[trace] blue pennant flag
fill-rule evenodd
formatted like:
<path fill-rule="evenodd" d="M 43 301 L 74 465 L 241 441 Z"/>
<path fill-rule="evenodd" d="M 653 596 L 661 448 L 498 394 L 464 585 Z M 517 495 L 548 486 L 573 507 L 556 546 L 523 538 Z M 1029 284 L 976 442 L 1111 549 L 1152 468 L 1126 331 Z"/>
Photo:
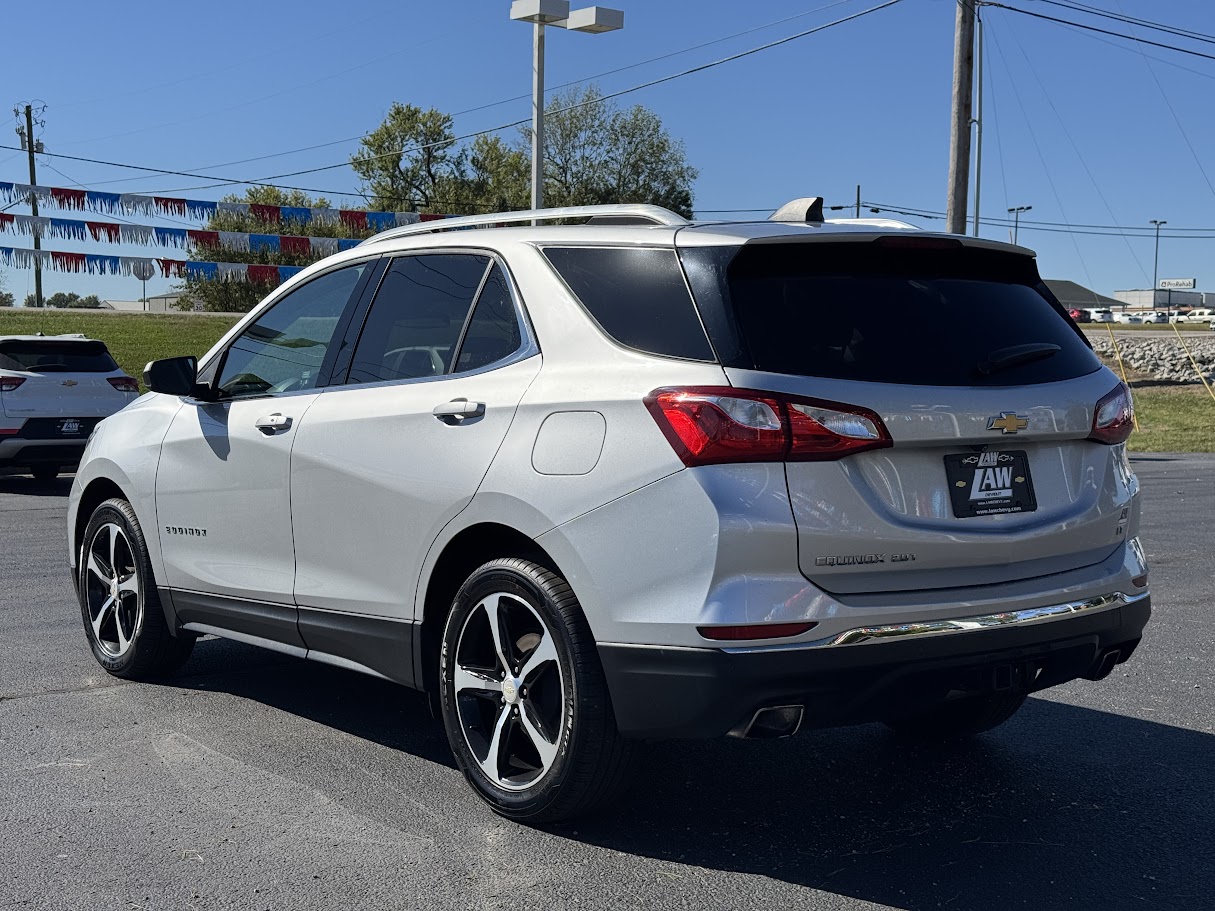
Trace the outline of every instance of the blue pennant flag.
<path fill-rule="evenodd" d="M 280 208 L 280 220 L 283 222 L 298 222 L 302 224 L 306 224 L 310 222 L 312 218 L 312 212 L 311 208 L 303 207 L 287 207 L 285 206 Z"/>
<path fill-rule="evenodd" d="M 339 251 L 342 251 L 352 249 L 358 246 L 362 242 L 358 239 L 352 239 L 342 238 L 344 239 L 339 239 L 338 244 Z"/>
<path fill-rule="evenodd" d="M 280 283 L 287 281 L 291 277 L 302 271 L 303 267 L 295 266 L 279 266 L 278 271 Z"/>
<path fill-rule="evenodd" d="M 185 247 L 187 239 L 187 229 L 155 227 L 154 232 L 157 243 L 164 246 L 168 246 Z"/>
<path fill-rule="evenodd" d="M 397 221 L 395 213 L 387 212 L 369 212 L 366 213 L 368 225 L 373 231 L 382 231 L 396 226 Z"/>
<path fill-rule="evenodd" d="M 274 252 L 278 252 L 280 248 L 279 235 L 249 234 L 249 248 L 251 252 L 257 252 L 263 249 Z"/>
<path fill-rule="evenodd" d="M 213 262 L 187 261 L 185 265 L 186 272 L 186 276 L 193 279 L 210 280 L 215 279 L 217 275 L 218 269 L 217 263 Z"/>

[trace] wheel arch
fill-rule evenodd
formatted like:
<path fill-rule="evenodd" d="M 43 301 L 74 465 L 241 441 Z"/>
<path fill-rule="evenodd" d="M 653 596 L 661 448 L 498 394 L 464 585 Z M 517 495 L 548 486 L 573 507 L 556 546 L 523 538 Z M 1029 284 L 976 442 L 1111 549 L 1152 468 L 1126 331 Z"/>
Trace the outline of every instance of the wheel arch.
<path fill-rule="evenodd" d="M 558 573 L 561 569 L 543 547 L 535 539 L 513 527 L 499 522 L 483 521 L 462 529 L 444 545 L 419 594 L 422 613 L 419 635 L 415 637 L 415 674 L 418 688 L 434 697 L 437 692 L 439 649 L 444 621 L 453 599 L 462 584 L 476 568 L 493 559 L 504 557 L 526 557 Z"/>
<path fill-rule="evenodd" d="M 81 494 L 76 511 L 71 543 L 73 556 L 79 554 L 84 532 L 96 508 L 102 503 L 111 498 L 118 498 L 131 502 L 130 498 L 120 485 L 108 477 L 97 477 L 88 483 Z"/>

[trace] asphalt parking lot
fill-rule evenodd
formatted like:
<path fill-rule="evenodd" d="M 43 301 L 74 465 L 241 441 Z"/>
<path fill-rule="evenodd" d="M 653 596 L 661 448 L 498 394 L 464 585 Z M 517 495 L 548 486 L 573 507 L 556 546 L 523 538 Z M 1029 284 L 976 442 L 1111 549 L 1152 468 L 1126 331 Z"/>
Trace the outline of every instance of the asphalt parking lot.
<path fill-rule="evenodd" d="M 416 694 L 373 679 L 219 640 L 201 641 L 183 673 L 167 685 L 131 684 L 105 676 L 87 650 L 65 565 L 64 520 L 69 480 L 40 485 L 25 477 L 0 477 L 0 643 L 0 907 L 57 909 L 478 908 L 523 911 L 544 908 L 1203 908 L 1215 902 L 1215 605 L 1215 456 L 1150 455 L 1134 460 L 1146 491 L 1142 536 L 1151 559 L 1155 615 L 1137 656 L 1102 683 L 1077 682 L 1032 699 L 1014 721 L 966 746 L 947 749 L 904 746 L 877 726 L 807 734 L 782 742 L 671 743 L 646 747 L 630 793 L 609 815 L 541 832 L 502 821 L 477 802 L 454 768 L 440 726 Z"/>

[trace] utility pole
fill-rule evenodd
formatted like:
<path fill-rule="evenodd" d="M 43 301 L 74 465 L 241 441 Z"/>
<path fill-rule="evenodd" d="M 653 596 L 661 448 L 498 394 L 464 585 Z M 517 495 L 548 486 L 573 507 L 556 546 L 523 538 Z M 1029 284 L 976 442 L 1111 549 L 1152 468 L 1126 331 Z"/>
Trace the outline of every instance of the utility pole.
<path fill-rule="evenodd" d="M 1022 212 L 1026 212 L 1032 210 L 1032 206 L 1027 205 L 1007 209 L 1010 214 L 1014 214 L 1014 224 L 1012 232 L 1011 240 L 1013 244 L 1018 243 L 1019 229 L 1019 217 Z"/>
<path fill-rule="evenodd" d="M 29 176 L 31 186 L 37 186 L 35 153 L 36 145 L 33 129 L 33 116 L 31 104 L 26 104 L 24 108 L 25 123 L 24 144 L 28 152 Z M 38 253 L 41 249 L 40 236 L 35 228 L 33 234 L 35 293 L 36 308 L 44 307 L 42 287 L 41 262 Z M 29 200 L 33 217 L 37 218 L 39 213 L 36 193 L 31 192 Z"/>
<path fill-rule="evenodd" d="M 861 186 L 858 184 L 856 188 L 856 200 L 855 205 L 856 213 L 855 217 L 860 220 L 861 216 Z"/>
<path fill-rule="evenodd" d="M 966 234 L 973 85 L 974 51 L 975 0 L 957 0 L 952 88 L 952 108 L 947 210 L 947 232 Z"/>
<path fill-rule="evenodd" d="M 544 169 L 544 74 L 545 52 L 545 24 L 541 21 L 535 21 L 533 31 L 533 116 L 531 170 L 532 184 L 531 205 L 533 210 L 543 209 Z"/>
<path fill-rule="evenodd" d="M 980 233 L 980 206 L 983 136 L 983 25 L 976 1 L 975 25 L 976 31 L 975 49 L 977 70 L 977 86 L 975 102 L 975 182 L 973 228 L 973 235 L 978 237 Z"/>

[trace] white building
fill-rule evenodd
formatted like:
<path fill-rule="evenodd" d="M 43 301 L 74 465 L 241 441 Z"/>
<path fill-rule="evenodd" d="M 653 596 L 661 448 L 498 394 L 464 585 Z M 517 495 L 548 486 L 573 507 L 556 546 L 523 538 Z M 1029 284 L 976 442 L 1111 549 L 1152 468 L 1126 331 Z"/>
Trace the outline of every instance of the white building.
<path fill-rule="evenodd" d="M 1204 293 L 1196 291 L 1149 289 L 1114 291 L 1114 298 L 1126 304 L 1127 308 L 1159 310 L 1200 307 L 1204 306 Z"/>

